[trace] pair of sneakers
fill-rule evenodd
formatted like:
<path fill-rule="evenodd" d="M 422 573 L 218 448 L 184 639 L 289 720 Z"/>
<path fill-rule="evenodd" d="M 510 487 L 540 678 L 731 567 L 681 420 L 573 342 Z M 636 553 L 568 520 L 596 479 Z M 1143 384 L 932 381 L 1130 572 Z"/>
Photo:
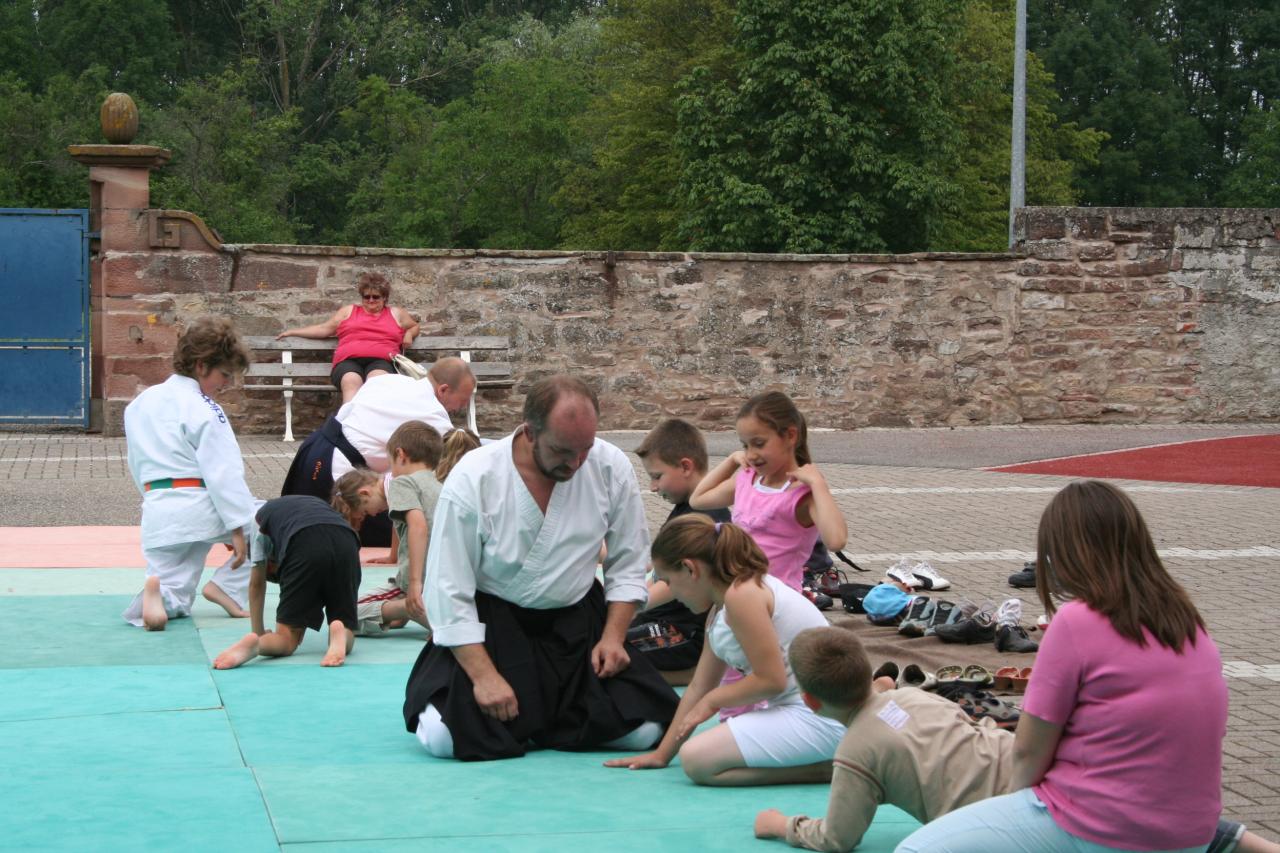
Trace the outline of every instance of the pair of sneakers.
<path fill-rule="evenodd" d="M 1021 626 L 1022 602 L 1016 598 L 1010 598 L 1003 602 L 997 612 L 996 619 L 997 625 L 993 643 L 998 652 L 1026 653 L 1038 651 L 1038 642 L 1030 639 L 1026 630 Z"/>
<path fill-rule="evenodd" d="M 886 576 L 907 586 L 914 590 L 925 590 L 938 591 L 948 589 L 951 585 L 950 581 L 944 578 L 926 561 L 914 562 L 904 557 L 886 571 Z"/>
<path fill-rule="evenodd" d="M 932 633 L 937 626 L 949 624 L 961 617 L 961 606 L 953 602 L 918 596 L 909 605 L 907 611 L 898 627 L 898 633 L 908 637 L 920 637 Z"/>

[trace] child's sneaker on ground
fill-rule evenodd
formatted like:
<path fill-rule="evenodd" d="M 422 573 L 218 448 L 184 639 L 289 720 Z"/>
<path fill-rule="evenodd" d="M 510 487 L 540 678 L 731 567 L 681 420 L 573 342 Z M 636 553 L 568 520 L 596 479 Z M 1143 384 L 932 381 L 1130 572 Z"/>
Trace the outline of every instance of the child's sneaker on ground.
<path fill-rule="evenodd" d="M 905 615 L 897 630 L 901 635 L 912 637 L 921 637 L 928 626 L 932 623 L 937 605 L 933 600 L 923 596 L 917 596 L 908 607 Z"/>
<path fill-rule="evenodd" d="M 1014 598 L 1010 598 L 1003 601 L 996 612 L 996 622 L 1000 625 L 1016 625 L 1020 623 L 1022 612 L 1022 603 L 1020 599 Z"/>
<path fill-rule="evenodd" d="M 886 576 L 892 580 L 896 581 L 910 588 L 916 588 L 919 584 L 915 574 L 912 570 L 913 563 L 908 559 L 904 557 L 885 571 Z"/>
<path fill-rule="evenodd" d="M 1000 624 L 997 629 L 994 644 L 997 652 L 1026 653 L 1038 651 L 1038 642 L 1030 639 L 1025 629 L 1016 624 Z"/>
<path fill-rule="evenodd" d="M 1008 581 L 1009 585 L 1018 588 L 1034 588 L 1036 585 L 1036 574 L 1035 569 L 1036 563 L 1033 561 L 1024 562 L 1024 566 L 1022 570 L 1009 576 Z"/>
<path fill-rule="evenodd" d="M 934 635 L 944 642 L 973 644 L 993 641 L 996 634 L 995 609 L 993 604 L 988 603 L 969 617 L 950 624 L 938 626 L 933 629 Z"/>
<path fill-rule="evenodd" d="M 834 603 L 831 597 L 823 593 L 811 588 L 807 583 L 801 589 L 802 594 L 808 599 L 820 610 L 824 611 L 830 609 Z"/>
<path fill-rule="evenodd" d="M 804 585 L 833 599 L 840 596 L 841 577 L 836 569 L 829 568 L 824 570 L 810 570 L 806 569 L 804 577 Z"/>
<path fill-rule="evenodd" d="M 951 587 L 951 582 L 940 575 L 928 562 L 923 561 L 916 564 L 910 569 L 916 580 L 915 587 L 929 590 L 938 591 L 947 589 Z"/>

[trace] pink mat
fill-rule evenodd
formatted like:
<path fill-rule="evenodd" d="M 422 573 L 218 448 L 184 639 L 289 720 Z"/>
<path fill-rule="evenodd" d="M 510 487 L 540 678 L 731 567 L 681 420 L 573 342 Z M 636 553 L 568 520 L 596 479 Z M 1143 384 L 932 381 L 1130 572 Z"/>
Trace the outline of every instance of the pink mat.
<path fill-rule="evenodd" d="M 142 568 L 146 565 L 141 554 L 140 528 L 133 526 L 79 526 L 75 527 L 0 527 L 0 569 L 9 568 Z M 206 562 L 211 567 L 224 563 L 228 552 L 220 545 L 211 550 Z M 372 558 L 384 556 L 388 548 L 362 549 L 362 564 Z"/>

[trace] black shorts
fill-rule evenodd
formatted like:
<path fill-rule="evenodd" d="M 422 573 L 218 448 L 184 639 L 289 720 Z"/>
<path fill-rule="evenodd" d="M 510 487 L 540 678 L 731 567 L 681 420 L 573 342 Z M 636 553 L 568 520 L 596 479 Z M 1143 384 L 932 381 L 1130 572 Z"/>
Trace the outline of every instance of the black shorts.
<path fill-rule="evenodd" d="M 318 524 L 299 531 L 289 540 L 283 563 L 278 570 L 280 598 L 276 614 L 277 623 L 296 628 L 319 630 L 324 621 L 341 621 L 348 628 L 354 630 L 357 625 L 356 604 L 361 577 L 358 541 L 349 529 L 335 524 Z"/>
<path fill-rule="evenodd" d="M 330 375 L 331 383 L 337 388 L 341 388 L 341 378 L 348 373 L 358 373 L 362 379 L 367 379 L 369 372 L 373 370 L 383 370 L 389 373 L 396 373 L 393 363 L 384 358 L 372 357 L 360 357 L 358 358 L 348 358 L 334 365 Z"/>

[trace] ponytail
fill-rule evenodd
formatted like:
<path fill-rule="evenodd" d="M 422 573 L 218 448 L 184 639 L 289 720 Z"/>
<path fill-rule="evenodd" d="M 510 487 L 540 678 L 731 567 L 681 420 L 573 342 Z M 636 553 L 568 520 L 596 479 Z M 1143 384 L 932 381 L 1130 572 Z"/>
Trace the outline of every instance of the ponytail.
<path fill-rule="evenodd" d="M 659 532 L 651 547 L 652 558 L 669 566 L 676 566 L 684 559 L 696 559 L 709 566 L 713 583 L 717 586 L 728 587 L 739 581 L 752 580 L 759 584 L 768 570 L 768 559 L 747 532 L 733 523 L 717 523 L 701 513 L 690 513 L 669 521 Z"/>
<path fill-rule="evenodd" d="M 360 489 L 376 485 L 380 479 L 379 475 L 367 468 L 357 468 L 339 477 L 333 486 L 330 505 L 343 516 L 352 528 L 358 530 L 364 514 L 363 510 L 364 498 L 359 492 Z"/>

